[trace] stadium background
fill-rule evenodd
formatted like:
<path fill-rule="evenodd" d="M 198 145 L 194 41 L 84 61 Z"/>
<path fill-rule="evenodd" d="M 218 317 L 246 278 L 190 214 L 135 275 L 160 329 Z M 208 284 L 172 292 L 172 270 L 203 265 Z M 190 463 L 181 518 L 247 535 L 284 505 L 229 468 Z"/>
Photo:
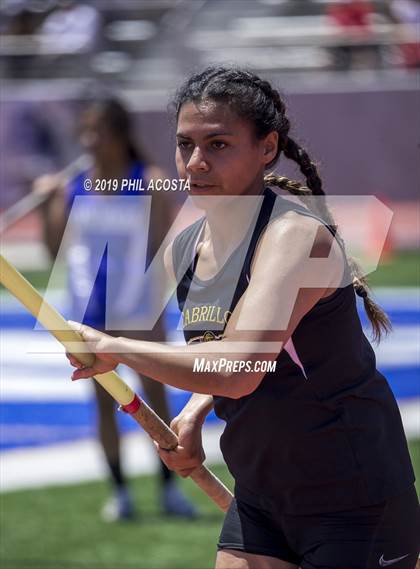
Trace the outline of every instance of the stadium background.
<path fill-rule="evenodd" d="M 188 73 L 212 62 L 239 63 L 267 76 L 285 93 L 294 130 L 319 163 L 327 194 L 356 195 L 375 194 L 395 212 L 380 267 L 371 277 L 376 296 L 389 313 L 395 332 L 376 350 L 379 368 L 387 377 L 399 403 L 416 470 L 420 472 L 420 390 L 419 317 L 420 309 L 418 249 L 420 220 L 417 197 L 420 177 L 418 126 L 419 2 L 366 2 L 367 11 L 356 28 L 339 19 L 333 8 L 361 2 L 331 2 L 324 0 L 134 0 L 70 2 L 6 0 L 0 7 L 1 120 L 0 205 L 2 212 L 28 193 L 35 176 L 61 168 L 79 155 L 75 120 L 86 100 L 112 92 L 128 104 L 140 140 L 154 160 L 175 177 L 173 128 L 166 107 L 175 88 Z M 107 525 L 100 521 L 96 508 L 106 494 L 105 471 L 95 437 L 94 405 L 90 384 L 70 385 L 68 368 L 62 357 L 47 356 L 49 336 L 33 329 L 34 322 L 5 291 L 1 291 L 0 475 L 1 491 L 1 565 L 4 569 L 85 568 L 204 569 L 212 566 L 216 539 L 221 516 L 188 481 L 182 483 L 201 508 L 202 517 L 195 523 L 168 520 L 159 515 L 153 472 L 156 466 L 154 453 L 144 436 L 127 417 L 119 416 L 124 434 L 124 460 L 135 490 L 141 516 L 134 524 Z M 39 213 L 34 211 L 2 235 L 1 250 L 40 289 L 46 288 L 51 262 L 42 241 Z M 211 415 L 205 427 L 205 443 L 209 463 L 221 463 L 216 441 L 222 427 Z M 184 405 L 188 395 L 170 388 L 170 402 L 174 414 Z M 64 287 L 55 287 L 56 307 L 66 306 Z M 279 164 L 280 172 L 299 178 L 298 174 L 286 161 Z M 168 313 L 169 328 L 174 329 L 176 318 L 173 304 Z M 221 476 L 230 481 L 223 467 L 215 467 Z M 181 204 L 174 200 L 174 215 Z M 128 382 L 134 378 L 125 371 Z"/>

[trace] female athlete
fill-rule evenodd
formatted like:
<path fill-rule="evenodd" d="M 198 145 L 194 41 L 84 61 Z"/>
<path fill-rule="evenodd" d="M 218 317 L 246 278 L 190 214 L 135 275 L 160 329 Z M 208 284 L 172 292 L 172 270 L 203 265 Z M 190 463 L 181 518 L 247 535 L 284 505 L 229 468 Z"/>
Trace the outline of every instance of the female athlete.
<path fill-rule="evenodd" d="M 211 407 L 226 424 L 220 443 L 224 458 L 235 480 L 235 497 L 223 523 L 216 560 L 216 569 L 325 569 L 366 569 L 395 565 L 395 569 L 414 569 L 418 552 L 418 502 L 413 484 L 414 477 L 397 404 L 385 378 L 376 369 L 374 352 L 363 332 L 357 312 L 355 293 L 362 297 L 377 340 L 390 327 L 386 316 L 370 297 L 366 283 L 347 256 L 326 204 L 311 197 L 325 194 L 316 167 L 306 152 L 290 136 L 285 106 L 278 92 L 266 81 L 249 72 L 233 68 L 213 67 L 191 77 L 179 91 L 175 103 L 177 122 L 176 162 L 180 177 L 190 180 L 192 198 L 205 215 L 178 235 L 165 253 L 167 271 L 174 276 L 187 346 L 176 347 L 108 336 L 85 326 L 76 325 L 96 355 L 95 366 L 83 369 L 74 357 L 68 356 L 75 368 L 73 379 L 87 378 L 123 363 L 159 382 L 195 393 L 172 425 L 180 439 L 176 452 L 158 451 L 165 463 L 185 477 L 204 460 L 200 431 L 205 418 Z M 265 171 L 273 168 L 281 154 L 296 162 L 307 181 L 305 186 Z M 308 208 L 276 194 L 267 186 L 275 186 L 302 197 Z M 275 363 L 275 370 L 262 371 L 262 361 Z M 197 359 L 205 366 L 197 371 Z"/>

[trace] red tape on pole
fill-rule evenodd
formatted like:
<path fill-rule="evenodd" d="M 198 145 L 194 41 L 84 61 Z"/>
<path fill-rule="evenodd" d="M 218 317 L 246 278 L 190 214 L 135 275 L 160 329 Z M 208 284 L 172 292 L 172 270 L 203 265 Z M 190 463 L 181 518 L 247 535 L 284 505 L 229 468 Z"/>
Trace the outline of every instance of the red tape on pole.
<path fill-rule="evenodd" d="M 141 405 L 141 401 L 137 394 L 136 393 L 134 398 L 129 404 L 120 406 L 119 409 L 129 414 L 133 414 L 138 411 Z"/>

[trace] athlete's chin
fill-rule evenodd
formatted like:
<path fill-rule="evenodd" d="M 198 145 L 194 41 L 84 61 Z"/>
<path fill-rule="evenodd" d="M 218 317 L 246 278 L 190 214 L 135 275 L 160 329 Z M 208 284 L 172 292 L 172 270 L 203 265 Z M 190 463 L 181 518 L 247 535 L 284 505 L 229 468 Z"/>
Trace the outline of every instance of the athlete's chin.
<path fill-rule="evenodd" d="M 190 194 L 194 196 L 211 195 L 219 195 L 223 192 L 222 191 L 220 187 L 215 185 L 201 186 L 191 184 L 190 187 Z"/>
<path fill-rule="evenodd" d="M 231 197 L 226 195 L 222 191 L 213 189 L 212 191 L 190 191 L 189 194 L 191 197 L 193 203 L 197 208 L 208 211 L 214 210 L 224 206 L 230 201 Z"/>

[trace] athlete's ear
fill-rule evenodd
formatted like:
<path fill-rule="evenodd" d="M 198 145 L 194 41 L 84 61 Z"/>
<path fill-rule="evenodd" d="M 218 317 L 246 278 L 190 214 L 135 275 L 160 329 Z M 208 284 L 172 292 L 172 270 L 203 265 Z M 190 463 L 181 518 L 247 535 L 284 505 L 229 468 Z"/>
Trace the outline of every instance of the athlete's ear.
<path fill-rule="evenodd" d="M 277 153 L 278 143 L 278 133 L 275 131 L 273 131 L 267 135 L 263 141 L 262 147 L 263 149 L 263 160 L 264 164 L 268 164 L 273 161 Z"/>

